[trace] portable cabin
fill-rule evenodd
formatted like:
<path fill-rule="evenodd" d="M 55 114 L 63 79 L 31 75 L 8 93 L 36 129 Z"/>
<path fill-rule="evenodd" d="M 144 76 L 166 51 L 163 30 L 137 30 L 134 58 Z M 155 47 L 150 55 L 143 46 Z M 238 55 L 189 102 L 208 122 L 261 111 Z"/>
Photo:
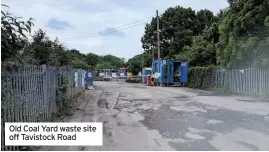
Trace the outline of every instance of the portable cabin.
<path fill-rule="evenodd" d="M 142 75 L 141 73 L 142 77 L 142 83 L 144 83 L 145 85 L 147 78 L 148 77 L 146 76 L 151 75 L 152 69 L 153 68 L 144 67 L 142 70 Z"/>
<path fill-rule="evenodd" d="M 152 65 L 152 72 L 154 72 L 155 78 L 155 83 L 159 84 L 163 86 L 164 85 L 183 84 L 187 83 L 188 79 L 188 77 L 187 72 L 189 67 L 189 63 L 185 61 L 167 60 L 163 60 L 159 59 L 157 60 L 153 60 Z"/>

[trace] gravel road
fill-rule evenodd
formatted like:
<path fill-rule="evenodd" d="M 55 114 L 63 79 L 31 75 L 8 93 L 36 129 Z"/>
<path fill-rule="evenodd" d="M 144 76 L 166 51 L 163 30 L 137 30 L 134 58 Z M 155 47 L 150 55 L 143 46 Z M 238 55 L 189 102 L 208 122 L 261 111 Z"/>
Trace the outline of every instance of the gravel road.
<path fill-rule="evenodd" d="M 90 122 L 94 121 L 103 122 L 104 128 L 104 135 L 103 146 L 99 147 L 45 147 L 41 150 L 107 150 L 105 151 L 115 150 L 205 150 L 269 150 L 269 102 L 264 102 L 245 97 L 235 96 L 223 96 L 215 93 L 184 88 L 150 87 L 140 84 L 128 84 L 121 82 L 96 82 L 96 89 L 86 91 L 84 99 L 77 103 L 77 109 L 74 115 L 66 118 L 66 122 Z"/>

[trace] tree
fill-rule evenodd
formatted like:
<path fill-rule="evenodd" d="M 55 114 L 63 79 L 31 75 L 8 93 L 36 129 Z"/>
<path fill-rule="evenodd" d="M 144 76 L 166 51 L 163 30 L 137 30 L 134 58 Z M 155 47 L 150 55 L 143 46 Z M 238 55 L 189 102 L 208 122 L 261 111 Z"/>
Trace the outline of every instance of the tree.
<path fill-rule="evenodd" d="M 189 46 L 185 46 L 180 54 L 176 56 L 176 59 L 181 60 L 189 61 L 191 64 L 191 66 L 203 66 L 216 65 L 216 44 L 219 40 L 219 32 L 218 28 L 217 23 L 212 23 L 212 25 L 207 25 L 207 26 L 199 36 L 197 36 L 193 37 L 192 44 Z"/>
<path fill-rule="evenodd" d="M 196 25 L 197 29 L 195 30 L 197 30 L 197 34 L 202 34 L 204 30 L 210 28 L 213 24 L 214 23 L 218 22 L 218 17 L 214 16 L 213 12 L 209 11 L 211 10 L 204 9 L 203 10 L 199 10 L 196 15 L 197 15 L 197 20 Z"/>
<path fill-rule="evenodd" d="M 203 66 L 216 65 L 216 49 L 214 43 L 209 41 L 205 40 L 203 36 L 197 36 L 193 39 L 193 43 L 192 46 L 186 46 L 183 48 L 183 52 L 177 56 L 177 59 L 182 60 L 189 61 L 192 67 L 193 66 Z"/>
<path fill-rule="evenodd" d="M 32 41 L 29 41 L 27 36 L 24 32 L 30 33 L 33 25 L 31 17 L 27 22 L 19 21 L 20 17 L 16 17 L 9 13 L 1 11 L 2 15 L 1 22 L 1 31 L 2 33 L 1 38 L 1 42 L 2 52 L 1 50 L 2 61 L 6 61 L 10 60 L 15 61 L 19 60 L 22 62 L 29 64 L 35 64 L 39 65 L 44 64 L 54 66 L 64 66 L 82 69 L 89 70 L 94 70 L 97 68 L 119 68 L 123 66 L 124 62 L 124 58 L 120 58 L 112 55 L 99 56 L 93 53 L 89 53 L 85 55 L 76 49 L 67 49 L 64 45 L 59 42 L 58 37 L 52 40 L 47 36 L 46 32 L 40 29 L 34 33 L 32 37 Z M 2 4 L 1 6 L 7 7 L 6 5 Z"/>
<path fill-rule="evenodd" d="M 220 65 L 228 67 L 253 66 L 265 66 L 269 64 L 269 62 L 266 63 L 268 55 L 269 52 L 261 49 L 266 45 L 268 37 L 269 32 L 267 24 L 267 18 L 269 18 L 269 5 L 268 1 L 260 0 L 229 0 L 230 7 L 224 13 L 223 18 L 219 26 L 220 32 L 220 41 L 217 48 L 217 61 Z"/>
<path fill-rule="evenodd" d="M 73 49 L 68 50 L 68 48 L 65 52 L 66 56 L 67 56 L 68 66 L 73 67 L 71 68 L 75 68 L 87 70 L 92 70 L 93 68 L 92 66 L 87 63 L 87 59 L 85 54 L 80 53 L 79 50 L 73 48 Z"/>
<path fill-rule="evenodd" d="M 100 59 L 99 60 L 99 56 L 93 53 L 88 53 L 86 56 L 86 60 L 87 64 L 91 65 L 92 66 L 96 66 L 98 63 Z"/>
<path fill-rule="evenodd" d="M 75 58 L 77 59 L 73 59 L 71 62 L 72 68 L 81 69 L 87 70 L 91 69 L 91 66 L 87 64 L 87 63 L 82 60 Z"/>
<path fill-rule="evenodd" d="M 174 58 L 178 55 L 183 51 L 184 46 L 191 46 L 193 37 L 201 34 L 206 29 L 212 26 L 213 23 L 217 21 L 218 18 L 214 16 L 212 12 L 208 10 L 201 10 L 196 13 L 195 11 L 190 8 L 185 8 L 179 6 L 168 8 L 160 17 L 160 40 L 161 58 Z M 157 44 L 156 29 L 156 18 L 153 18 L 151 23 L 145 25 L 145 33 L 141 39 L 142 47 L 146 52 L 150 54 L 154 51 L 155 52 L 154 56 L 158 55 L 156 49 Z"/>
<path fill-rule="evenodd" d="M 112 55 L 106 55 L 104 56 L 100 56 L 100 61 L 101 65 L 100 63 L 100 68 L 119 68 L 123 66 L 124 62 L 124 60 L 121 60 L 123 59 Z"/>
<path fill-rule="evenodd" d="M 142 63 L 141 65 L 142 58 L 142 54 L 138 54 L 140 55 L 137 55 L 132 58 L 128 60 L 128 71 L 133 73 L 135 75 L 139 73 L 142 69 Z"/>
<path fill-rule="evenodd" d="M 141 71 L 143 67 L 151 67 L 152 61 L 152 56 L 150 54 L 145 53 L 137 55 L 132 58 L 128 60 L 127 64 L 128 68 L 128 72 L 129 71 L 136 75 L 137 74 Z"/>
<path fill-rule="evenodd" d="M 25 33 L 29 33 L 31 32 L 31 28 L 33 25 L 32 21 L 33 19 L 34 18 L 30 18 L 27 22 L 18 20 L 22 17 L 17 17 L 8 12 L 1 11 L 2 14 L 1 19 L 1 53 L 2 61 L 12 60 L 14 61 L 18 61 L 22 62 L 24 60 L 21 60 L 20 54 L 23 50 L 25 46 L 28 41 L 28 39 Z M 8 7 L 7 5 L 1 4 L 1 7 Z"/>
<path fill-rule="evenodd" d="M 68 60 L 65 47 L 61 44 L 60 43 L 57 38 L 53 41 L 48 38 L 46 34 L 43 30 L 39 29 L 33 36 L 33 41 L 26 46 L 28 47 L 25 48 L 23 53 L 24 59 L 27 63 L 38 64 L 45 64 L 55 66 L 61 66 L 66 65 L 68 64 Z"/>

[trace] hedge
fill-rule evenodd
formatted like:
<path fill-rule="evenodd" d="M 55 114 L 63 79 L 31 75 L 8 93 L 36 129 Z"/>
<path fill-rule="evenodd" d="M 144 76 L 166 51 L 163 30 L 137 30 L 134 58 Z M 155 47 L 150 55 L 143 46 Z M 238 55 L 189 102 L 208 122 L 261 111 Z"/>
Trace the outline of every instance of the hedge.
<path fill-rule="evenodd" d="M 187 84 L 187 87 L 194 88 L 202 89 L 207 90 L 211 88 L 212 78 L 212 72 L 215 68 L 216 69 L 218 68 L 214 66 L 210 66 L 208 67 L 192 67 L 188 70 L 188 74 L 189 80 Z"/>

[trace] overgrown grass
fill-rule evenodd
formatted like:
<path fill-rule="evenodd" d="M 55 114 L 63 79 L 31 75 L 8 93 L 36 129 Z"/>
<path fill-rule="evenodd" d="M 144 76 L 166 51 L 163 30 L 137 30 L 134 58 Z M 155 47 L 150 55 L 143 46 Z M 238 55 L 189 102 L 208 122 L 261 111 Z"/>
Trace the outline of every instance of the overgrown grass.
<path fill-rule="evenodd" d="M 228 87 L 223 87 L 225 88 L 212 88 L 208 90 L 211 91 L 216 92 L 222 94 L 229 95 L 233 94 L 232 90 Z"/>

